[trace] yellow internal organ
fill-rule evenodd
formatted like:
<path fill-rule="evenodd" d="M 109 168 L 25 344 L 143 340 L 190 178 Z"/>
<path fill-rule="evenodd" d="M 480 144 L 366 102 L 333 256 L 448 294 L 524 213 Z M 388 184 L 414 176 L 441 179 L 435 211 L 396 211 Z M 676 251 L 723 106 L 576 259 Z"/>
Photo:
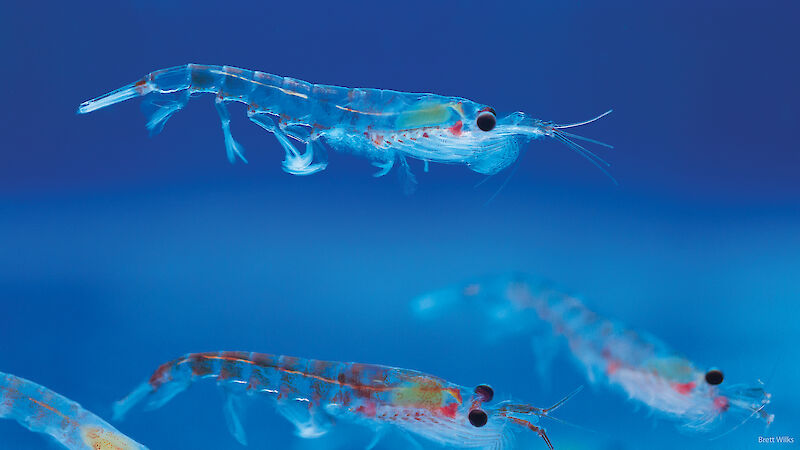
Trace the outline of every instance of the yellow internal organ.
<path fill-rule="evenodd" d="M 86 445 L 95 450 L 135 450 L 140 448 L 136 443 L 127 437 L 115 431 L 109 430 L 96 426 L 87 426 L 81 428 L 81 437 Z"/>
<path fill-rule="evenodd" d="M 644 366 L 653 371 L 658 373 L 658 375 L 672 382 L 684 383 L 696 380 L 695 370 L 689 361 L 678 357 L 666 357 L 664 358 L 652 358 L 646 361 Z"/>
<path fill-rule="evenodd" d="M 439 125 L 447 123 L 451 120 L 456 112 L 451 104 L 429 103 L 424 103 L 415 106 L 410 110 L 405 111 L 399 114 L 396 123 L 397 129 L 411 129 Z"/>
<path fill-rule="evenodd" d="M 410 382 L 405 386 L 398 388 L 393 391 L 393 404 L 399 406 L 404 406 L 428 408 L 434 408 L 442 405 L 443 397 L 443 390 L 440 384 L 429 380 L 422 379 Z"/>

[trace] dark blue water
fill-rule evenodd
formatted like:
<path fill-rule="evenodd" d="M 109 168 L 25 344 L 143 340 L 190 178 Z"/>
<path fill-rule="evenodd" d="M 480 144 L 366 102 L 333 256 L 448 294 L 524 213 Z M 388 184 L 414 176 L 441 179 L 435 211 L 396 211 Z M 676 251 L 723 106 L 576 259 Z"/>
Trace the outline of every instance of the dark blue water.
<path fill-rule="evenodd" d="M 800 338 L 800 154 L 796 140 L 800 98 L 796 1 L 700 6 L 690 2 L 643 6 L 637 3 L 555 6 L 550 1 L 498 6 L 484 2 L 320 3 L 262 2 L 142 2 L 127 6 L 112 3 L 4 5 L 0 9 L 3 159 L 0 171 L 0 370 L 40 382 L 108 418 L 111 404 L 149 375 L 158 364 L 190 351 L 237 349 L 416 368 L 465 385 L 490 382 L 498 393 L 546 406 L 586 380 L 565 357 L 556 363 L 553 384 L 545 390 L 534 376 L 536 363 L 526 340 L 489 348 L 476 342 L 467 323 L 437 327 L 413 321 L 407 302 L 422 292 L 488 273 L 520 270 L 548 277 L 578 293 L 598 312 L 654 334 L 702 365 L 723 366 L 730 381 L 767 381 L 776 419 L 769 431 L 753 422 L 716 441 L 683 435 L 610 391 L 587 389 L 559 411 L 559 417 L 596 432 L 550 423 L 547 430 L 557 448 L 756 448 L 758 436 L 800 435 L 798 342 Z M 462 167 L 433 166 L 427 175 L 414 164 L 420 183 L 417 193 L 406 197 L 394 174 L 375 180 L 367 160 L 334 153 L 327 171 L 301 179 L 281 172 L 282 151 L 274 138 L 246 121 L 244 107 L 232 105 L 233 133 L 248 151 L 249 164 L 228 165 L 211 97 L 197 97 L 155 139 L 148 138 L 135 100 L 84 117 L 74 114 L 78 104 L 157 69 L 189 62 L 236 65 L 322 83 L 459 95 L 492 105 L 500 114 L 521 110 L 547 120 L 580 121 L 613 107 L 615 113 L 580 132 L 614 144 L 617 149 L 602 152 L 620 186 L 568 149 L 554 142 L 534 142 L 526 148 L 516 173 L 493 202 L 484 205 L 504 180 L 505 173 L 474 189 L 481 177 Z M 152 448 L 238 448 L 223 424 L 220 396 L 210 382 L 193 388 L 158 411 L 133 415 L 118 428 Z M 263 404 L 248 417 L 251 448 L 363 448 L 372 437 L 363 429 L 343 427 L 320 441 L 294 439 L 290 425 Z M 0 448 L 50 448 L 47 440 L 9 421 L 0 421 Z M 380 448 L 406 448 L 406 440 L 391 435 Z M 545 448 L 535 437 L 528 448 Z"/>

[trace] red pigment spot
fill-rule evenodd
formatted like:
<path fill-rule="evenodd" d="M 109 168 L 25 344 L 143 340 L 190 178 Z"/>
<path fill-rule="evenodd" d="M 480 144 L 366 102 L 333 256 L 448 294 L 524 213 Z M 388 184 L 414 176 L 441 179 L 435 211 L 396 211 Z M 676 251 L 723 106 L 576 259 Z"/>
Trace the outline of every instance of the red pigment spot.
<path fill-rule="evenodd" d="M 259 380 L 254 377 L 251 376 L 247 385 L 246 389 L 250 390 L 258 388 L 260 384 Z"/>
<path fill-rule="evenodd" d="M 168 380 L 168 373 L 171 368 L 171 363 L 165 363 L 160 366 L 153 374 L 150 379 L 149 382 L 152 387 L 157 388 Z"/>
<path fill-rule="evenodd" d="M 254 353 L 250 359 L 256 366 L 263 367 L 275 367 L 276 365 L 275 357 L 272 355 L 260 353 Z"/>
<path fill-rule="evenodd" d="M 716 408 L 720 411 L 727 411 L 729 407 L 729 401 L 726 396 L 725 398 L 724 396 L 719 396 L 714 399 L 714 404 Z"/>
<path fill-rule="evenodd" d="M 195 355 L 190 358 L 190 363 L 193 375 L 198 376 L 202 376 L 210 374 L 213 372 L 210 361 L 202 355 Z"/>
<path fill-rule="evenodd" d="M 453 126 L 448 128 L 452 134 L 458 136 L 461 134 L 462 130 L 462 125 L 463 127 L 462 121 L 458 120 Z"/>
<path fill-rule="evenodd" d="M 366 402 L 365 404 L 360 406 L 356 408 L 356 412 L 360 413 L 368 417 L 375 417 L 377 410 L 375 402 Z"/>
<path fill-rule="evenodd" d="M 429 136 L 427 132 L 424 132 L 422 136 L 422 137 L 427 138 L 429 138 Z"/>
<path fill-rule="evenodd" d="M 606 370 L 606 374 L 610 375 L 614 374 L 621 366 L 621 364 L 617 361 L 610 361 L 607 365 Z"/>
<path fill-rule="evenodd" d="M 292 387 L 282 381 L 282 383 L 278 390 L 279 391 L 278 395 L 278 399 L 286 398 L 288 396 L 292 393 Z"/>
<path fill-rule="evenodd" d="M 341 404 L 345 406 L 349 406 L 351 402 L 351 398 L 349 392 L 343 393 L 341 391 L 334 396 L 334 401 Z"/>
<path fill-rule="evenodd" d="M 455 418 L 456 412 L 457 412 L 458 404 L 456 403 L 451 403 L 444 407 L 441 407 L 440 410 L 441 414 L 447 417 L 451 418 Z"/>
<path fill-rule="evenodd" d="M 220 380 L 225 380 L 233 377 L 232 376 L 232 375 L 229 369 L 229 368 L 224 365 L 220 368 L 220 370 L 218 376 L 219 381 Z"/>
<path fill-rule="evenodd" d="M 138 81 L 134 84 L 135 89 L 138 94 L 143 95 L 146 91 L 145 86 L 146 88 L 147 81 L 146 77 L 144 77 Z"/>
<path fill-rule="evenodd" d="M 675 390 L 675 391 L 681 394 L 686 395 L 688 394 L 695 388 L 696 384 L 695 382 L 689 382 L 687 383 L 677 383 L 672 386 Z"/>

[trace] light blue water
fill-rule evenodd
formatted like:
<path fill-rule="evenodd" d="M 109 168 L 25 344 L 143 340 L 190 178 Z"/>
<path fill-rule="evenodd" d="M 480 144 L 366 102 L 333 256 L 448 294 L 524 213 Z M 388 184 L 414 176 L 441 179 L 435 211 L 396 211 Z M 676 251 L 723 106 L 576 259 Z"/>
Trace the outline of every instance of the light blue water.
<path fill-rule="evenodd" d="M 519 270 L 548 277 L 582 295 L 596 312 L 648 331 L 701 364 L 721 366 L 731 382 L 767 381 L 776 421 L 768 431 L 754 422 L 717 441 L 684 435 L 609 391 L 588 389 L 566 404 L 557 416 L 596 432 L 550 423 L 547 432 L 557 448 L 757 448 L 757 436 L 800 435 L 798 410 L 800 262 L 800 158 L 795 140 L 799 101 L 794 3 L 725 7 L 605 5 L 495 7 L 481 4 L 290 4 L 142 3 L 129 7 L 101 4 L 4 7 L 0 19 L 0 46 L 8 63 L 0 74 L 7 108 L 0 126 L 4 138 L 0 185 L 0 369 L 45 384 L 108 419 L 111 404 L 148 376 L 158 364 L 190 351 L 236 349 L 415 368 L 466 385 L 489 382 L 498 394 L 545 406 L 586 381 L 565 357 L 557 361 L 552 387 L 539 386 L 528 341 L 489 347 L 474 340 L 468 320 L 456 316 L 436 326 L 414 322 L 407 303 L 419 293 L 488 273 Z M 566 148 L 550 141 L 529 144 L 515 175 L 493 202 L 483 205 L 503 180 L 504 173 L 475 190 L 480 177 L 461 167 L 433 166 L 427 175 L 415 165 L 421 188 L 407 197 L 393 175 L 375 180 L 367 160 L 333 153 L 328 171 L 304 179 L 282 173 L 278 143 L 245 120 L 243 108 L 232 107 L 234 134 L 248 150 L 249 165 L 228 166 L 211 97 L 195 98 L 156 138 L 148 139 L 134 101 L 84 117 L 73 114 L 80 102 L 132 81 L 150 70 L 190 62 L 236 65 L 324 83 L 459 95 L 492 104 L 500 113 L 518 109 L 561 122 L 581 120 L 614 106 L 614 114 L 580 132 L 617 145 L 606 153 L 619 187 Z M 220 396 L 210 382 L 193 388 L 156 412 L 134 414 L 118 428 L 151 448 L 238 448 L 223 424 Z M 302 441 L 292 436 L 290 425 L 264 405 L 251 412 L 247 426 L 251 448 L 362 448 L 372 437 L 359 428 L 341 427 L 323 440 Z M 0 448 L 48 448 L 48 441 L 8 421 L 0 421 Z M 380 448 L 406 448 L 402 438 L 390 436 Z M 537 437 L 522 448 L 545 448 Z"/>

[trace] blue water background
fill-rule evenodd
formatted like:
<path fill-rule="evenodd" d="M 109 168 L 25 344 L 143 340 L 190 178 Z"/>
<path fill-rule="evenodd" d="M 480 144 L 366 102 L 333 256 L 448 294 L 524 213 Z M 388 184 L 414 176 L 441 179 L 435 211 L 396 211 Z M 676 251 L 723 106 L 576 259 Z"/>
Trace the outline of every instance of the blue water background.
<path fill-rule="evenodd" d="M 595 432 L 548 423 L 549 435 L 558 448 L 757 448 L 757 436 L 800 435 L 800 351 L 800 193 L 798 15 L 798 2 L 649 3 L 531 2 L 501 5 L 484 2 L 198 2 L 7 3 L 0 7 L 3 101 L 0 176 L 0 370 L 38 381 L 108 418 L 111 405 L 164 362 L 186 352 L 238 349 L 414 368 L 466 385 L 489 382 L 499 394 L 546 406 L 586 381 L 566 357 L 556 361 L 549 389 L 535 379 L 536 362 L 526 340 L 512 340 L 493 348 L 475 337 L 470 318 L 455 316 L 437 325 L 415 323 L 407 302 L 422 292 L 485 274 L 518 269 L 547 277 L 582 296 L 599 313 L 653 333 L 703 366 L 721 366 L 731 382 L 767 381 L 776 421 L 769 430 L 754 422 L 717 441 L 684 435 L 607 389 L 588 389 L 566 404 L 557 416 Z M 504 180 L 505 172 L 475 189 L 482 177 L 463 167 L 412 165 L 420 181 L 417 193 L 406 197 L 394 173 L 376 180 L 368 161 L 335 152 L 325 173 L 298 178 L 281 172 L 282 151 L 273 137 L 247 121 L 243 105 L 232 105 L 233 133 L 245 147 L 250 164 L 228 165 L 211 96 L 195 98 L 155 139 L 147 138 L 137 100 L 81 117 L 74 113 L 78 103 L 135 80 L 146 72 L 188 62 L 235 65 L 322 83 L 458 95 L 492 105 L 500 114 L 521 110 L 540 118 L 564 122 L 584 120 L 613 106 L 615 113 L 579 133 L 613 143 L 617 149 L 599 152 L 610 161 L 618 187 L 587 162 L 554 141 L 528 144 L 514 176 L 491 204 L 484 204 Z M 133 415 L 118 428 L 152 448 L 241 449 L 226 431 L 215 387 L 200 383 L 158 411 Z M 252 409 L 247 425 L 251 448 L 362 448 L 372 436 L 364 429 L 343 426 L 319 441 L 294 439 L 290 426 L 265 403 Z M 0 448 L 52 448 L 48 441 L 8 421 L 0 421 Z M 379 448 L 407 448 L 404 439 L 392 434 Z M 525 448 L 545 448 L 535 436 Z"/>

